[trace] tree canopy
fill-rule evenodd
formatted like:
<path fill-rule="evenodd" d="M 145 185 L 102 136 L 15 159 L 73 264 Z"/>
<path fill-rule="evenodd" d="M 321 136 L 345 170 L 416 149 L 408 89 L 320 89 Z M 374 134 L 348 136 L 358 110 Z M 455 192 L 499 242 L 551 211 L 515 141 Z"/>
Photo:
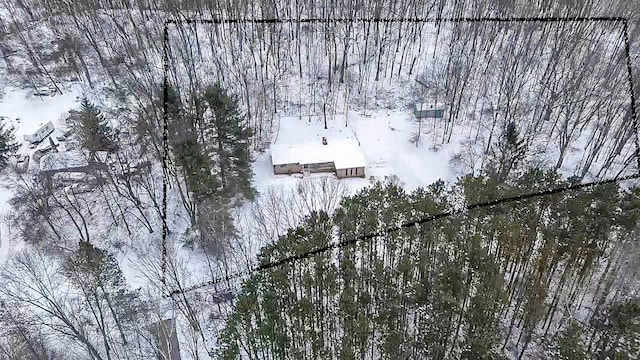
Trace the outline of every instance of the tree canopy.
<path fill-rule="evenodd" d="M 239 358 L 241 354 L 261 358 L 455 358 L 470 359 L 526 357 L 535 334 L 559 333 L 557 345 L 548 355 L 577 358 L 587 353 L 587 343 L 609 354 L 634 354 L 620 338 L 637 339 L 638 331 L 626 315 L 635 313 L 632 305 L 616 305 L 607 300 L 608 293 L 601 289 L 592 294 L 601 261 L 615 261 L 610 256 L 619 245 L 618 241 L 637 241 L 633 226 L 626 225 L 637 213 L 615 211 L 639 200 L 636 195 L 611 184 L 588 189 L 474 210 L 387 234 L 257 273 L 246 282 L 224 332 L 222 358 Z M 519 175 L 511 186 L 485 177 L 464 177 L 452 186 L 439 183 L 408 193 L 393 183 L 375 185 L 343 200 L 334 217 L 322 212 L 312 213 L 302 225 L 263 249 L 258 260 L 262 263 L 271 262 L 384 229 L 404 221 L 441 213 L 453 207 L 451 193 L 461 191 L 469 202 L 484 201 L 495 192 L 507 195 L 514 192 L 531 191 L 541 186 L 561 186 L 566 184 L 556 172 L 534 169 Z M 584 296 L 592 296 L 603 301 L 602 311 L 591 312 L 583 323 L 602 315 L 612 324 L 604 327 L 588 326 L 578 329 L 574 323 L 564 328 L 557 321 L 579 314 L 567 313 L 563 309 L 579 309 Z"/>

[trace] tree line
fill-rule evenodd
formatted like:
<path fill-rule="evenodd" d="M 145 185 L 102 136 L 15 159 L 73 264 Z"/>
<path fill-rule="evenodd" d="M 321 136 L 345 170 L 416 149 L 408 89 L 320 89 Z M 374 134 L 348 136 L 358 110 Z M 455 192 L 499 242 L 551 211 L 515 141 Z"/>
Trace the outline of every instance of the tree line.
<path fill-rule="evenodd" d="M 533 355 L 556 358 L 634 358 L 638 353 L 640 308 L 636 294 L 638 274 L 630 264 L 638 263 L 637 210 L 640 193 L 637 188 L 625 189 L 612 184 L 478 209 L 415 226 L 253 274 L 244 284 L 220 341 L 220 358 L 439 358 L 526 358 Z M 412 219 L 426 217 L 456 208 L 456 198 L 475 203 L 505 196 L 568 185 L 554 170 L 531 169 L 506 184 L 490 176 L 465 177 L 450 186 L 441 181 L 409 193 L 395 184 L 379 184 L 344 199 L 332 217 L 321 211 L 312 213 L 305 222 L 260 251 L 258 262 L 267 263 L 378 231 Z"/>

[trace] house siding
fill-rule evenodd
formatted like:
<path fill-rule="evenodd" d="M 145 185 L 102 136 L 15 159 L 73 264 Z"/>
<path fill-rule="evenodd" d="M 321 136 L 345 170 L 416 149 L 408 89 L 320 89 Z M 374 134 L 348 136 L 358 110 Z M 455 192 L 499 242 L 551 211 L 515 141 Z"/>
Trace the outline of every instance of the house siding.
<path fill-rule="evenodd" d="M 279 164 L 273 165 L 274 174 L 280 175 L 285 174 L 302 173 L 305 169 L 309 173 L 329 173 L 334 172 L 338 178 L 360 177 L 365 178 L 365 167 L 359 167 L 343 169 L 336 169 L 334 162 L 324 162 L 326 163 L 308 164 L 301 165 L 299 164 Z"/>
<path fill-rule="evenodd" d="M 363 167 L 355 167 L 357 168 L 337 169 L 336 172 L 336 176 L 339 178 L 360 177 L 363 178 L 365 177 L 365 168 Z"/>
<path fill-rule="evenodd" d="M 430 118 L 443 118 L 444 116 L 444 110 L 442 109 L 425 109 L 421 110 L 415 109 L 413 112 L 414 116 L 419 119 Z"/>
<path fill-rule="evenodd" d="M 305 164 L 303 167 L 308 169 L 310 173 L 330 172 L 334 172 L 336 170 L 333 162 L 325 162 L 323 163 Z"/>
<path fill-rule="evenodd" d="M 90 170 L 90 166 L 73 166 L 75 167 L 70 167 L 58 169 L 46 170 L 42 170 L 41 169 L 40 174 L 44 176 L 51 176 L 58 173 L 89 173 L 91 169 Z"/>
<path fill-rule="evenodd" d="M 274 173 L 277 174 L 289 174 L 302 172 L 302 166 L 299 164 L 276 164 L 278 165 L 274 165 Z"/>

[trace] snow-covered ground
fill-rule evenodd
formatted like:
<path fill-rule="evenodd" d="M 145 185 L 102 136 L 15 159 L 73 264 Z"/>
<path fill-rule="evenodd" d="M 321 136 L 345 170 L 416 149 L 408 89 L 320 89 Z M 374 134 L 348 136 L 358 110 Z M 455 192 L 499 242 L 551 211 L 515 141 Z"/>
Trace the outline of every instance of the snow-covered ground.
<path fill-rule="evenodd" d="M 73 87 L 67 92 L 53 96 L 35 96 L 29 91 L 14 89 L 5 89 L 6 93 L 4 97 L 0 99 L 0 115 L 9 118 L 11 124 L 16 127 L 16 140 L 23 144 L 20 153 L 29 153 L 28 142 L 24 141 L 23 136 L 27 134 L 31 134 L 42 125 L 51 120 L 56 127 L 62 126 L 64 119 L 60 118 L 68 111 L 77 107 L 79 98 L 80 90 L 78 87 Z"/>
<path fill-rule="evenodd" d="M 31 134 L 46 122 L 52 121 L 56 127 L 63 125 L 60 118 L 68 111 L 77 107 L 79 91 L 79 87 L 71 87 L 67 92 L 53 96 L 34 96 L 31 91 L 9 88 L 4 88 L 4 95 L 0 100 L 0 116 L 5 117 L 7 125 L 15 126 L 15 132 L 16 140 L 22 145 L 17 154 L 27 154 L 32 155 L 35 150 L 30 148 L 28 142 L 24 140 L 24 134 Z M 8 256 L 22 245 L 11 234 L 11 230 L 6 218 L 10 211 L 9 201 L 13 195 L 11 185 L 17 177 L 13 167 L 14 163 L 10 163 L 0 176 L 0 262 L 6 260 Z M 35 162 L 31 161 L 29 166 L 33 168 Z"/>
<path fill-rule="evenodd" d="M 451 142 L 440 146 L 435 151 L 429 126 L 431 119 L 422 121 L 422 141 L 417 146 L 409 140 L 419 127 L 409 110 L 383 111 L 368 111 L 364 116 L 360 110 L 348 111 L 346 119 L 344 114 L 327 118 L 327 130 L 322 116 L 304 117 L 283 115 L 277 120 L 279 129 L 273 144 L 320 144 L 324 136 L 329 143 L 348 140 L 358 143 L 366 163 L 364 179 L 359 177 L 338 179 L 333 172 L 309 174 L 275 175 L 271 158 L 272 146 L 256 156 L 253 166 L 254 178 L 252 182 L 259 194 L 253 203 L 246 203 L 234 210 L 235 226 L 243 240 L 241 245 L 244 259 L 249 263 L 236 266 L 255 266 L 255 260 L 261 248 L 268 243 L 274 242 L 290 228 L 297 226 L 309 211 L 323 210 L 330 212 L 339 204 L 342 196 L 351 195 L 377 181 L 383 182 L 391 177 L 396 178 L 405 189 L 410 190 L 427 186 L 440 179 L 454 181 L 457 174 L 448 163 L 459 147 L 459 139 L 463 138 L 462 134 L 453 135 Z M 190 274 L 184 278 L 184 287 L 197 286 L 216 276 L 211 273 L 209 261 L 199 253 L 183 248 L 181 243 L 176 243 L 175 250 Z M 177 235 L 184 231 L 187 220 L 178 216 L 181 212 L 180 205 L 174 201 L 170 201 L 170 226 Z M 135 269 L 127 269 L 127 279 L 135 277 Z M 301 146 L 303 148 L 316 150 L 320 147 Z M 129 263 L 133 264 L 138 260 L 130 258 Z M 216 291 L 212 287 L 204 292 Z"/>
<path fill-rule="evenodd" d="M 325 120 L 321 114 L 305 115 L 312 102 L 326 101 L 323 86 L 307 86 L 297 79 L 298 74 L 288 74 L 293 80 L 280 83 L 278 101 L 286 110 L 292 103 L 300 106 L 299 114 L 277 115 L 272 144 L 319 143 L 324 136 L 331 142 L 337 139 L 349 139 L 358 142 L 366 161 L 365 178 L 350 178 L 335 181 L 345 186 L 351 194 L 369 185 L 374 181 L 396 176 L 406 190 L 428 185 L 439 179 L 453 182 L 459 173 L 450 166 L 450 159 L 460 151 L 462 142 L 469 138 L 475 119 L 471 118 L 455 127 L 448 143 L 442 144 L 442 134 L 435 134 L 433 129 L 443 129 L 433 124 L 445 119 L 427 119 L 422 122 L 419 145 L 410 141 L 419 127 L 409 110 L 402 108 L 416 97 L 405 85 L 414 81 L 414 76 L 406 75 L 408 66 L 418 57 L 416 68 L 434 69 L 432 76 L 437 79 L 437 61 L 433 42 L 435 30 L 426 25 L 424 31 L 417 31 L 418 38 L 403 37 L 403 41 L 421 43 L 426 51 L 399 59 L 393 59 L 394 52 L 389 52 L 392 60 L 384 60 L 384 75 L 394 73 L 394 66 L 405 69 L 394 80 L 366 83 L 362 96 L 350 102 L 369 109 L 365 112 L 356 109 L 348 110 L 346 114 L 328 115 L 326 130 L 324 126 Z M 78 89 L 53 97 L 35 97 L 28 91 L 7 88 L 5 97 L 0 100 L 0 116 L 6 116 L 16 127 L 16 138 L 24 144 L 18 153 L 31 155 L 34 151 L 23 140 L 23 135 L 31 133 L 44 123 L 52 120 L 57 127 L 63 124 L 59 121 L 65 112 L 77 106 Z M 293 191 L 307 179 L 300 175 L 274 175 L 271 160 L 271 147 L 266 147 L 264 152 L 257 155 L 253 165 L 255 186 L 259 193 L 257 204 L 265 205 L 269 192 L 276 189 Z M 159 237 L 158 232 L 145 238 L 137 237 L 138 243 L 145 243 L 138 253 L 126 248 L 117 255 L 128 283 L 135 288 L 145 285 L 151 278 L 145 278 L 140 270 L 140 261 L 159 251 L 159 242 L 150 241 Z M 12 195 L 10 184 L 16 178 L 11 165 L 0 178 L 0 263 L 23 244 L 13 242 L 5 216 L 11 210 L 8 201 Z M 183 285 L 190 286 L 206 281 L 216 274 L 197 252 L 183 247 L 182 239 L 177 239 L 173 245 L 190 272 Z M 243 48 L 234 36 L 228 36 L 236 51 L 219 51 L 224 57 L 222 63 L 232 64 L 238 68 L 263 67 L 255 65 L 255 55 Z M 573 174 L 588 146 L 588 136 L 573 139 L 561 171 L 569 175 Z M 361 51 L 358 47 L 352 47 L 348 55 L 347 79 L 363 75 L 359 70 Z M 182 235 L 188 223 L 183 217 L 171 218 L 169 226 L 172 233 Z M 325 58 L 311 56 L 312 61 L 304 62 L 304 73 L 325 73 L 322 67 L 314 67 L 314 61 L 324 64 Z M 259 242 L 252 245 L 244 244 L 241 250 L 250 249 L 244 256 L 252 261 L 263 243 Z M 247 96 L 258 97 L 258 82 L 249 78 Z M 553 144 L 540 135 L 540 142 L 551 159 Z M 169 200 L 169 214 L 180 213 L 179 201 Z M 340 106 L 341 96 L 333 95 L 329 102 L 334 104 L 337 112 L 344 111 Z M 230 82 L 239 82 L 245 73 L 229 71 Z M 334 173 L 309 175 L 311 179 L 335 178 Z M 237 210 L 251 216 L 251 203 Z M 272 73 L 289 68 L 278 61 Z M 220 74 L 209 67 L 202 67 L 204 72 L 213 76 Z M 194 54 L 185 52 L 185 64 L 193 62 Z M 371 110 L 371 106 L 381 108 L 388 107 L 394 103 L 394 110 Z M 256 109 L 262 106 L 257 102 L 250 105 L 256 119 Z M 107 232 L 109 224 L 105 221 L 97 226 Z M 486 81 L 479 68 L 475 73 L 480 81 Z M 203 56 L 205 64 L 214 64 L 209 56 Z M 361 34 L 365 27 L 356 27 L 355 35 Z M 271 103 L 270 98 L 265 95 L 264 103 Z M 255 241 L 249 235 L 243 241 Z M 448 56 L 446 50 L 437 56 Z M 317 44 L 312 42 L 308 47 L 315 48 Z M 321 78 L 312 76 L 312 83 Z M 103 236 L 118 237 L 117 233 Z M 277 235 L 267 238 L 276 241 Z M 443 28 L 442 38 L 448 32 Z M 240 61 L 249 59 L 254 63 Z M 288 46 L 281 46 L 288 52 Z"/>
<path fill-rule="evenodd" d="M 408 191 L 421 186 L 426 186 L 440 179 L 454 181 L 456 175 L 449 165 L 450 159 L 459 148 L 458 137 L 453 137 L 451 142 L 434 150 L 434 145 L 429 138 L 429 129 L 428 124 L 432 121 L 443 121 L 439 119 L 423 120 L 422 139 L 417 146 L 409 140 L 419 127 L 410 111 L 395 111 L 379 110 L 363 115 L 361 111 L 349 111 L 347 117 L 343 114 L 327 120 L 327 129 L 324 129 L 324 119 L 320 117 L 301 117 L 284 116 L 280 118 L 279 131 L 276 137 L 275 144 L 297 144 L 311 142 L 319 143 L 324 136 L 330 142 L 334 139 L 351 139 L 358 142 L 366 161 L 365 178 L 350 178 L 341 180 L 354 192 L 377 180 L 384 181 L 385 177 L 396 176 Z M 294 187 L 302 177 L 298 175 L 274 175 L 271 160 L 271 150 L 268 149 L 257 157 L 254 165 L 255 185 L 260 193 L 272 186 Z M 333 173 L 310 175 L 314 177 L 336 177 Z"/>

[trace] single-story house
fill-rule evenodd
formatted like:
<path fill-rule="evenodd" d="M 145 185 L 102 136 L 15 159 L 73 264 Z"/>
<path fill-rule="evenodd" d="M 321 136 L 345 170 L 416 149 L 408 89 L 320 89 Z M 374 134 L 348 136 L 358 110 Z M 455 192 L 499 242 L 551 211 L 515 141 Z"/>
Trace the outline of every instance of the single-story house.
<path fill-rule="evenodd" d="M 365 169 L 366 163 L 359 146 L 356 141 L 348 140 L 323 139 L 323 142 L 282 145 L 273 145 L 271 148 L 271 155 L 274 174 L 313 173 L 330 172 L 334 172 L 338 178 L 353 177 L 365 177 Z"/>
<path fill-rule="evenodd" d="M 80 151 L 69 151 L 65 152 L 61 152 L 57 153 L 55 152 L 44 155 L 40 160 L 40 173 L 47 176 L 62 172 L 88 172 L 89 168 L 89 164 L 85 154 Z"/>
<path fill-rule="evenodd" d="M 39 143 L 52 133 L 55 129 L 53 123 L 50 121 L 43 125 L 31 135 L 25 134 L 24 136 L 24 140 L 28 141 L 33 144 Z"/>
<path fill-rule="evenodd" d="M 419 103 L 414 105 L 413 113 L 416 119 L 431 118 L 444 118 L 444 109 L 438 108 L 434 108 L 434 105 L 426 103 Z"/>

